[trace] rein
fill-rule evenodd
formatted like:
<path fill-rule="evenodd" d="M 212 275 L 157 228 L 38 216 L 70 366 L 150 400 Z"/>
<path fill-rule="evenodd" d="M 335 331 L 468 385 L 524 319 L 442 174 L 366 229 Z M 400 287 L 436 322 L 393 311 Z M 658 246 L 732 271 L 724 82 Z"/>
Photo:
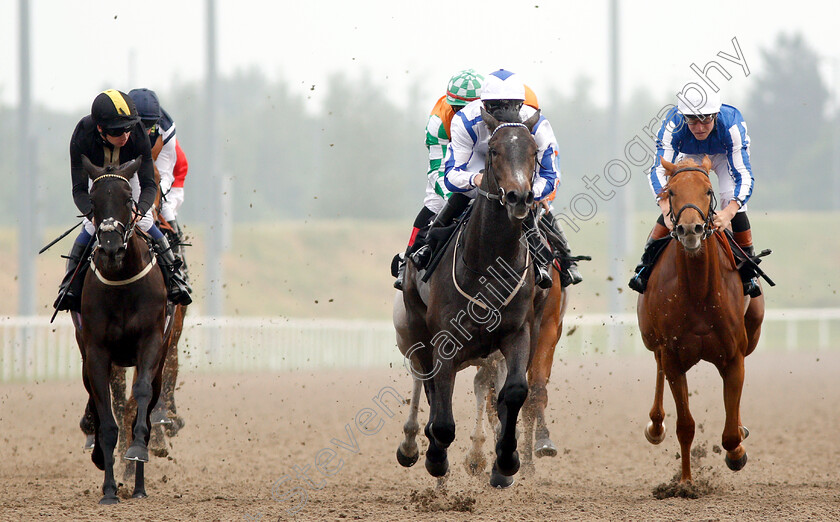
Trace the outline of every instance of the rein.
<path fill-rule="evenodd" d="M 669 211 L 669 217 L 672 223 L 672 230 L 670 235 L 677 240 L 676 230 L 676 226 L 682 214 L 685 210 L 690 209 L 697 211 L 700 215 L 704 224 L 704 230 L 702 240 L 707 239 L 713 232 L 713 225 L 714 209 L 716 205 L 716 199 L 713 192 L 711 196 L 708 210 L 705 214 L 700 208 L 693 204 L 684 204 L 675 215 L 673 206 L 670 206 L 671 195 L 668 196 L 670 210 Z M 698 167 L 685 167 L 677 170 L 671 175 L 671 178 L 682 172 L 691 171 L 701 172 L 709 177 L 708 172 Z"/>
<path fill-rule="evenodd" d="M 488 306 L 465 292 L 459 285 L 457 281 L 455 270 L 457 262 L 457 255 L 460 238 L 463 228 L 458 231 L 453 250 L 452 271 L 452 280 L 455 287 L 458 292 L 469 301 L 484 310 L 488 310 Z M 519 281 L 505 300 L 498 308 L 502 308 L 509 304 L 513 298 L 518 292 L 523 285 L 525 281 L 531 261 L 530 254 L 530 249 L 526 247 L 526 256 L 525 267 Z M 475 270 L 471 269 L 464 263 L 469 270 L 476 272 Z"/>

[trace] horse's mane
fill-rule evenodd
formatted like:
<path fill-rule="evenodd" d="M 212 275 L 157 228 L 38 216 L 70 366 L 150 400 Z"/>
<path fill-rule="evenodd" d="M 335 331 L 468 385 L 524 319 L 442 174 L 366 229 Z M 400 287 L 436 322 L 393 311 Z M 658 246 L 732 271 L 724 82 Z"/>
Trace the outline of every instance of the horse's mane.
<path fill-rule="evenodd" d="M 674 164 L 675 172 L 681 168 L 692 167 L 696 167 L 701 169 L 704 167 L 691 158 L 685 158 L 679 162 Z M 666 182 L 661 191 L 656 195 L 660 198 L 666 197 L 673 177 L 673 175 L 668 175 L 666 170 Z"/>

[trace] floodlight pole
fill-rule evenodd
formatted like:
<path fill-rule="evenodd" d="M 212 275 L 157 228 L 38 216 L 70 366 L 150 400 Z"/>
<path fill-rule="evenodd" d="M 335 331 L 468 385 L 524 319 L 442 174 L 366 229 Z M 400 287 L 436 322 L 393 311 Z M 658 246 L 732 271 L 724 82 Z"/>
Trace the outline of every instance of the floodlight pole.
<path fill-rule="evenodd" d="M 36 288 L 35 273 L 35 260 L 39 229 L 36 208 L 36 170 L 35 166 L 36 159 L 33 149 L 33 137 L 31 133 L 31 94 L 29 0 L 19 0 L 19 82 L 20 96 L 18 110 L 19 115 L 18 134 L 18 162 L 19 192 L 18 196 L 19 205 L 17 214 L 19 219 L 18 234 L 18 315 L 29 316 L 35 313 Z"/>
<path fill-rule="evenodd" d="M 216 317 L 223 315 L 224 296 L 223 291 L 223 281 L 224 277 L 222 259 L 224 249 L 223 182 L 219 162 L 217 129 L 218 115 L 218 94 L 216 36 L 216 0 L 207 0 L 206 6 L 207 18 L 207 51 L 206 108 L 205 112 L 207 119 L 205 150 L 210 188 L 211 211 L 209 212 L 206 254 L 207 294 L 206 298 L 207 314 Z"/>

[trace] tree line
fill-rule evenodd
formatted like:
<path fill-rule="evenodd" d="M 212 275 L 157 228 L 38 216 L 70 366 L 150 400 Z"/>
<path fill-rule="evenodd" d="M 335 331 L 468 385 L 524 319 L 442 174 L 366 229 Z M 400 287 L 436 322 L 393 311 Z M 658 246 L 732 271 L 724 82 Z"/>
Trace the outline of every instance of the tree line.
<path fill-rule="evenodd" d="M 423 100 L 414 93 L 408 97 L 415 101 L 403 109 L 389 101 L 388 93 L 368 79 L 354 80 L 336 73 L 327 80 L 323 108 L 318 114 L 308 113 L 302 95 L 293 94 L 287 81 L 271 81 L 254 69 L 221 79 L 218 94 L 219 170 L 230 179 L 232 219 L 242 222 L 284 219 L 411 219 L 422 203 L 426 166 L 424 135 L 426 118 L 436 99 Z M 738 106 L 744 114 L 752 141 L 752 163 L 757 184 L 752 207 L 764 210 L 837 210 L 837 164 L 840 160 L 840 129 L 827 85 L 819 74 L 820 56 L 800 35 L 780 35 L 771 47 L 761 51 L 763 66 L 746 80 L 751 82 L 747 99 Z M 607 109 L 598 106 L 591 98 L 591 81 L 579 77 L 570 95 L 550 86 L 537 93 L 545 115 L 550 119 L 560 146 L 563 186 L 555 207 L 563 206 L 565 197 L 584 190 L 583 175 L 596 174 L 610 158 L 606 136 L 612 124 Z M 68 152 L 69 138 L 81 114 L 62 113 L 35 106 L 32 113 L 36 152 L 30 160 L 37 175 L 39 219 L 46 225 L 69 225 L 77 212 L 71 200 Z M 176 121 L 179 139 L 190 161 L 186 201 L 181 212 L 184 222 L 199 223 L 218 210 L 210 206 L 205 145 L 207 118 L 203 84 L 196 81 L 159 93 L 163 105 Z M 0 105 L 0 169 L 7 187 L 0 195 L 0 214 L 10 223 L 21 211 L 17 198 L 18 120 L 16 108 Z M 638 91 L 624 97 L 619 135 L 626 142 L 670 100 L 653 99 L 647 92 Z M 633 174 L 636 209 L 652 209 L 651 198 L 640 167 Z M 447 78 L 441 78 L 441 95 Z"/>

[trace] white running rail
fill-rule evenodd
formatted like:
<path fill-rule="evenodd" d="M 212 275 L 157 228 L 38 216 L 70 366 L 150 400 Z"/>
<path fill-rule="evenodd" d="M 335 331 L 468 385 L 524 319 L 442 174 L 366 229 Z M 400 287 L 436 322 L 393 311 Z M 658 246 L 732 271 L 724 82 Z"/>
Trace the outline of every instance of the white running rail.
<path fill-rule="evenodd" d="M 179 348 L 181 369 L 187 372 L 205 372 L 285 371 L 311 369 L 365 367 L 404 364 L 396 347 L 393 327 L 390 321 L 352 321 L 316 319 L 187 317 Z M 0 382 L 18 382 L 81 378 L 81 363 L 72 325 L 67 314 L 50 324 L 47 317 L 0 317 Z M 780 309 L 767 311 L 758 350 L 766 351 L 815 351 L 840 349 L 840 308 L 827 309 Z M 591 314 L 580 316 L 567 316 L 557 355 L 599 355 L 618 356 L 646 352 L 638 332 L 635 314 Z"/>

